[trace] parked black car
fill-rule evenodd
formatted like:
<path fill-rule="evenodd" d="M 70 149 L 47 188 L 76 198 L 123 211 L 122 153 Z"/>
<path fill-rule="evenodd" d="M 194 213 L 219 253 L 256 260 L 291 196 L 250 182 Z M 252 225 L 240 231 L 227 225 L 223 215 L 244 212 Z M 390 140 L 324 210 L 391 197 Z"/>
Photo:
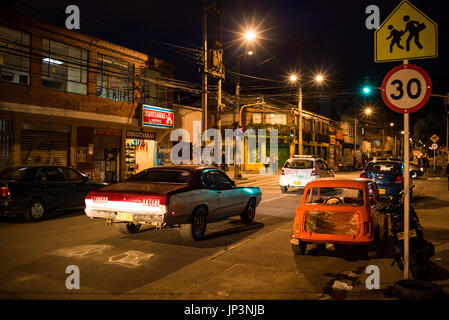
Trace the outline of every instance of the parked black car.
<path fill-rule="evenodd" d="M 8 216 L 23 215 L 30 221 L 39 221 L 51 214 L 55 214 L 64 210 L 75 209 L 84 209 L 85 204 L 84 200 L 89 191 L 105 185 L 91 182 L 88 177 L 77 171 L 71 168 L 62 166 L 25 166 L 21 167 L 10 167 L 0 172 L 0 215 Z"/>

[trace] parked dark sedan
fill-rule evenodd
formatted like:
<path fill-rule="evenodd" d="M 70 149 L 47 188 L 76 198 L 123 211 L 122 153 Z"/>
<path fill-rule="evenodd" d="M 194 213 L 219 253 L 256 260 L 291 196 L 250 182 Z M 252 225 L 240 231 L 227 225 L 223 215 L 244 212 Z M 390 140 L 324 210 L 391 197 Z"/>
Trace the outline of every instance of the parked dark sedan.
<path fill-rule="evenodd" d="M 39 221 L 51 214 L 70 209 L 83 209 L 85 205 L 84 200 L 89 191 L 105 185 L 90 182 L 86 176 L 72 168 L 60 166 L 25 166 L 23 167 L 11 167 L 0 172 L 0 215 L 8 216 L 23 215 L 30 221 Z"/>
<path fill-rule="evenodd" d="M 377 184 L 380 197 L 386 198 L 392 195 L 397 195 L 403 190 L 404 186 L 404 163 L 397 161 L 380 161 L 378 160 L 369 162 L 360 176 L 362 178 L 367 178 L 375 181 Z"/>
<path fill-rule="evenodd" d="M 122 233 L 137 233 L 142 224 L 151 224 L 161 229 L 165 227 L 179 227 L 182 238 L 193 241 L 202 239 L 206 233 L 207 222 L 235 215 L 240 215 L 241 221 L 246 224 L 251 224 L 254 220 L 256 208 L 260 203 L 262 195 L 261 190 L 257 187 L 239 187 L 222 171 L 214 167 L 186 165 L 149 168 L 133 176 L 126 181 L 94 190 L 87 195 L 85 213 L 91 218 L 102 218 L 109 224 L 115 224 Z"/>

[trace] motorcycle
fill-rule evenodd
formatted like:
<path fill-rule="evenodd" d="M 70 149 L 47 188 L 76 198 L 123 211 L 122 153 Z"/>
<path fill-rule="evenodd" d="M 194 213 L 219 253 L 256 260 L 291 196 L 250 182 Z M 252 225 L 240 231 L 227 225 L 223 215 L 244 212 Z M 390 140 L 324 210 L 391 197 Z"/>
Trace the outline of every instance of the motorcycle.
<path fill-rule="evenodd" d="M 412 205 L 410 203 L 409 218 L 409 263 L 411 272 L 414 279 L 421 279 L 423 275 L 423 268 L 424 266 L 434 254 L 435 250 L 432 243 L 424 239 L 423 228 L 415 211 Z M 394 240 L 394 260 L 392 265 L 397 264 L 402 271 L 404 268 L 404 204 L 405 193 L 403 189 L 397 196 L 391 196 L 387 204 L 383 210 L 387 216 L 389 236 Z M 414 186 L 409 189 L 413 190 Z"/>

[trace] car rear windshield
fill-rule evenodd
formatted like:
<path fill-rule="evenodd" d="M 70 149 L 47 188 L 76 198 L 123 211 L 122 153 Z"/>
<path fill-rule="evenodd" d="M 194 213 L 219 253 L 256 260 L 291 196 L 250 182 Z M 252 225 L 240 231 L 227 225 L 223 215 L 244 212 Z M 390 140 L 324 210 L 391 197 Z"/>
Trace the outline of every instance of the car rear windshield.
<path fill-rule="evenodd" d="M 309 189 L 306 195 L 306 204 L 317 204 L 329 206 L 354 206 L 358 207 L 364 205 L 363 193 L 362 189 L 355 188 L 339 187 L 322 187 L 320 188 L 317 187 Z"/>
<path fill-rule="evenodd" d="M 312 169 L 313 167 L 313 160 L 309 160 L 293 159 L 289 159 L 285 164 L 284 168 L 297 169 Z"/>
<path fill-rule="evenodd" d="M 403 167 L 402 163 L 392 162 L 371 162 L 373 163 L 369 163 L 365 169 L 365 171 L 370 172 L 378 173 L 387 174 L 387 173 L 400 175 L 403 174 Z"/>
<path fill-rule="evenodd" d="M 29 182 L 34 181 L 36 174 L 37 168 L 28 168 L 24 167 L 26 168 L 7 168 L 0 172 L 0 180 L 6 180 L 23 181 L 27 181 Z"/>
<path fill-rule="evenodd" d="M 184 184 L 188 182 L 188 178 L 190 177 L 191 173 L 188 171 L 160 170 L 155 171 L 148 170 L 150 171 L 144 171 L 137 174 L 129 178 L 128 181 L 141 181 L 150 182 L 173 183 L 179 183 Z"/>

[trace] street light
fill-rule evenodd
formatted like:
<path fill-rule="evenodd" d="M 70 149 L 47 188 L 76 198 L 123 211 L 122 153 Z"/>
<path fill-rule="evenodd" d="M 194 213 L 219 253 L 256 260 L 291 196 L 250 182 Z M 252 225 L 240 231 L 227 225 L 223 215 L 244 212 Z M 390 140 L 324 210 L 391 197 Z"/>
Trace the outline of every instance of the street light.
<path fill-rule="evenodd" d="M 236 111 L 239 112 L 240 107 L 239 103 L 240 83 L 240 60 L 243 56 L 247 55 L 251 55 L 250 56 L 254 54 L 253 50 L 250 50 L 242 54 L 237 57 L 236 74 L 236 93 L 235 91 L 236 99 Z M 237 143 L 236 145 L 235 155 L 234 162 L 235 160 L 234 167 L 234 179 L 240 179 L 240 166 L 237 162 Z M 256 32 L 252 30 L 249 30 L 245 32 L 244 37 L 248 43 L 252 43 L 257 37 Z M 234 111 L 234 123 L 236 114 Z"/>
<path fill-rule="evenodd" d="M 373 109 L 370 107 L 366 107 L 364 110 L 365 115 L 369 116 L 373 113 Z"/>
<path fill-rule="evenodd" d="M 289 77 L 290 82 L 293 83 L 298 83 L 298 153 L 301 154 L 303 153 L 302 126 L 302 103 L 303 99 L 302 86 L 298 76 L 295 74 L 291 74 Z M 324 76 L 320 74 L 319 74 L 314 77 L 314 81 L 319 84 L 323 82 L 324 80 Z"/>
<path fill-rule="evenodd" d="M 245 33 L 245 39 L 250 42 L 256 39 L 256 33 L 252 30 L 250 30 Z"/>

